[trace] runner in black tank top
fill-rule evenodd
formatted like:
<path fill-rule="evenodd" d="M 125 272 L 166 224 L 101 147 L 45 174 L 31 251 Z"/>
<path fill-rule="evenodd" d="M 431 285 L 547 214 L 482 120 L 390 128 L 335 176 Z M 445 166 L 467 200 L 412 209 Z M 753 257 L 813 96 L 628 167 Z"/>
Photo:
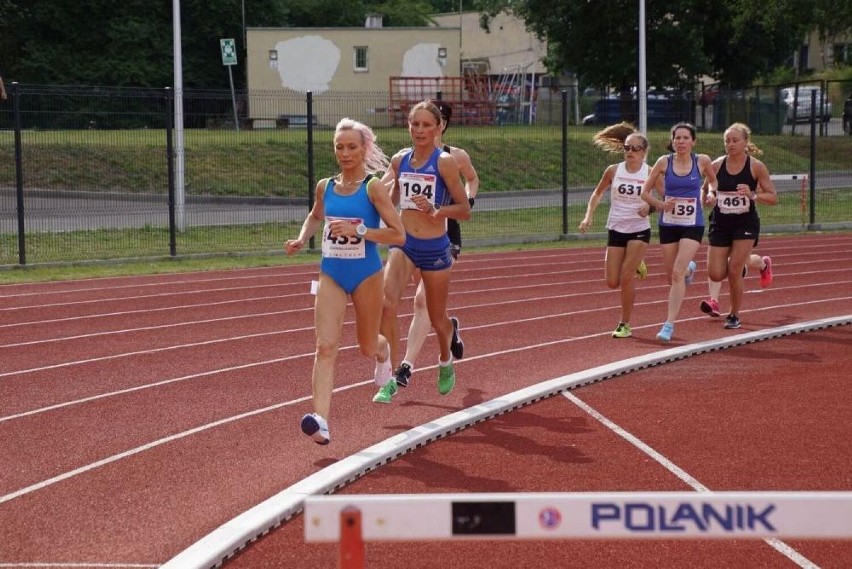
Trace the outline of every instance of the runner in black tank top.
<path fill-rule="evenodd" d="M 725 328 L 735 329 L 740 327 L 739 312 L 743 294 L 743 280 L 749 267 L 760 269 L 762 287 L 770 286 L 772 279 L 771 259 L 767 256 L 761 257 L 752 253 L 753 247 L 757 245 L 760 231 L 760 220 L 755 204 L 759 197 L 762 204 L 773 205 L 777 203 L 777 195 L 766 166 L 754 156 L 761 151 L 749 140 L 750 130 L 743 123 L 735 123 L 726 130 L 724 136 L 726 154 L 714 160 L 713 166 L 717 171 L 717 192 L 710 191 L 708 195 L 710 202 L 714 204 L 710 217 L 708 257 L 708 280 L 709 298 L 700 302 L 700 310 L 715 318 L 721 315 L 719 300 L 722 282 L 727 278 L 731 295 L 731 310 L 725 321 Z"/>

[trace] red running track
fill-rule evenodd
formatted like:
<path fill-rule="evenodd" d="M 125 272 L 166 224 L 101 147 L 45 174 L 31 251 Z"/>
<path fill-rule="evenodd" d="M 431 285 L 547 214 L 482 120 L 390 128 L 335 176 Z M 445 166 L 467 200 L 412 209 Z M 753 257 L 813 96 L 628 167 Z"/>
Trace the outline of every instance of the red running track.
<path fill-rule="evenodd" d="M 663 348 L 654 338 L 665 312 L 666 294 L 658 248 L 649 248 L 650 277 L 638 285 L 633 339 L 609 339 L 618 316 L 618 294 L 603 287 L 602 249 L 565 249 L 464 255 L 456 270 L 450 310 L 461 318 L 467 347 L 456 390 L 444 399 L 435 393 L 432 361 L 390 407 L 370 404 L 372 364 L 357 355 L 350 316 L 346 324 L 331 418 L 332 444 L 323 448 L 309 442 L 298 430 L 299 417 L 310 409 L 310 371 L 313 339 L 311 283 L 316 265 L 234 271 L 0 286 L 0 440 L 5 464 L 0 476 L 0 566 L 106 564 L 115 567 L 157 567 L 226 521 L 325 466 L 401 431 L 540 381 Z M 802 405 L 802 384 L 787 385 L 780 415 L 765 403 L 772 384 L 761 390 L 739 389 L 752 365 L 760 376 L 768 362 L 781 359 L 773 377 L 790 368 L 793 357 L 767 357 L 788 340 L 777 340 L 712 354 L 584 388 L 576 394 L 670 458 L 714 489 L 848 489 L 848 416 Z M 560 396 L 477 426 L 397 460 L 344 490 L 353 492 L 572 490 L 685 489 L 683 484 Z M 761 291 L 755 275 L 748 277 L 742 331 L 728 331 L 696 310 L 706 291 L 704 262 L 688 294 L 672 346 L 847 313 L 852 293 L 852 235 L 764 238 L 761 248 L 776 261 L 774 287 Z M 768 547 L 748 543 L 570 544 L 578 562 L 642 566 L 655 553 L 675 566 L 742 556 L 753 566 L 789 566 L 790 560 Z M 298 517 L 230 561 L 235 566 L 329 566 L 329 547 L 302 544 Z M 801 336 L 798 352 L 823 376 L 850 342 L 847 327 Z M 444 565 L 461 556 L 455 545 L 409 544 L 369 549 L 376 566 L 399 566 L 399 560 L 432 562 L 437 551 L 456 551 Z M 467 545 L 488 567 L 530 558 L 524 544 Z M 818 452 L 819 468 L 801 469 L 776 487 L 779 463 L 808 463 L 807 440 L 835 441 L 839 458 Z M 692 375 L 721 382 L 709 395 L 703 382 L 679 383 L 667 371 L 703 360 Z M 771 434 L 789 445 L 775 455 L 749 437 Z M 844 401 L 842 381 L 806 390 L 825 390 L 827 402 Z M 808 420 L 825 429 L 810 438 L 789 427 Z M 737 467 L 719 467 L 717 458 L 732 460 L 731 445 L 744 450 Z M 565 544 L 540 559 L 564 567 Z M 700 418 L 718 443 L 712 450 L 696 425 Z M 717 362 L 743 350 L 731 372 Z M 846 543 L 824 546 L 850 558 Z M 423 353 L 436 352 L 432 338 Z"/>

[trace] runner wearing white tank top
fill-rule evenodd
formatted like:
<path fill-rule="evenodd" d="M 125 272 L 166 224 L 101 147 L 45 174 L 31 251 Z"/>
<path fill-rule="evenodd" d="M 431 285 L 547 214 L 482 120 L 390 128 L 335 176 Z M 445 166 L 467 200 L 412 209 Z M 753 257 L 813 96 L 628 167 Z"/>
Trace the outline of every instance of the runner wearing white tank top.
<path fill-rule="evenodd" d="M 589 199 L 586 215 L 579 225 L 579 230 L 584 233 L 592 226 L 594 213 L 606 190 L 610 189 L 610 206 L 606 226 L 608 230 L 605 263 L 605 282 L 610 289 L 621 289 L 621 316 L 612 338 L 629 338 L 632 334 L 630 323 L 635 297 L 634 278 L 644 279 L 648 272 L 643 257 L 650 240 L 651 231 L 648 216 L 651 210 L 650 205 L 641 200 L 641 190 L 648 176 L 649 168 L 646 161 L 649 140 L 630 123 L 621 123 L 606 128 L 595 135 L 593 139 L 595 144 L 606 151 L 623 153 L 624 161 L 607 167 Z"/>

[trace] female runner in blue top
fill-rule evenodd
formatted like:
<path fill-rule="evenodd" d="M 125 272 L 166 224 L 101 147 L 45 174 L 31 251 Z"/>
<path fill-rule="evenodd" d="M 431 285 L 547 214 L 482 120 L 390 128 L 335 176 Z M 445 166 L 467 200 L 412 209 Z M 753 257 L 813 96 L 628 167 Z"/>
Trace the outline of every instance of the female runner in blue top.
<path fill-rule="evenodd" d="M 394 201 L 398 201 L 406 234 L 406 243 L 401 247 L 391 247 L 385 269 L 385 293 L 381 331 L 390 344 L 393 361 L 398 362 L 400 357 L 399 332 L 397 317 L 399 303 L 415 268 L 419 268 L 426 295 L 427 312 L 440 346 L 438 392 L 443 395 L 450 393 L 455 383 L 455 375 L 450 346 L 453 333 L 453 325 L 446 312 L 448 292 L 453 263 L 447 231 L 447 217 L 463 221 L 470 218 L 470 205 L 460 178 L 459 167 L 454 156 L 435 146 L 435 139 L 440 133 L 442 118 L 439 110 L 431 101 L 423 101 L 413 106 L 408 117 L 412 147 L 398 152 L 390 162 L 395 180 L 393 192 Z M 397 389 L 396 382 L 392 381 L 384 385 L 374 397 L 374 402 L 389 403 Z"/>
<path fill-rule="evenodd" d="M 342 171 L 337 176 L 319 181 L 316 187 L 316 200 L 302 227 L 297 239 L 288 240 L 284 248 L 290 255 L 301 249 L 325 220 L 322 236 L 322 258 L 315 304 L 316 352 L 312 377 L 314 412 L 302 417 L 301 430 L 319 444 L 327 444 L 330 439 L 328 424 L 335 363 L 349 294 L 355 309 L 357 339 L 362 355 L 377 359 L 375 382 L 383 384 L 391 380 L 391 363 L 387 340 L 380 333 L 383 290 L 382 262 L 376 247 L 376 243 L 401 245 L 406 241 L 402 222 L 383 183 L 371 174 L 387 169 L 388 159 L 376 144 L 374 132 L 362 123 L 344 118 L 337 125 L 334 137 L 335 156 Z M 380 228 L 380 219 L 388 227 Z"/>
<path fill-rule="evenodd" d="M 693 260 L 704 234 L 704 217 L 702 209 L 702 187 L 705 177 L 709 188 L 714 189 L 717 183 L 715 172 L 708 155 L 693 153 L 696 140 L 696 130 L 693 125 L 681 122 L 672 127 L 669 149 L 672 153 L 660 157 L 654 165 L 642 190 L 642 198 L 659 212 L 659 235 L 665 271 L 670 284 L 667 317 L 657 337 L 660 341 L 669 342 L 673 336 L 674 325 L 685 295 L 685 286 L 689 283 L 697 265 Z M 664 184 L 664 193 L 661 199 L 653 195 L 653 191 L 662 177 Z"/>

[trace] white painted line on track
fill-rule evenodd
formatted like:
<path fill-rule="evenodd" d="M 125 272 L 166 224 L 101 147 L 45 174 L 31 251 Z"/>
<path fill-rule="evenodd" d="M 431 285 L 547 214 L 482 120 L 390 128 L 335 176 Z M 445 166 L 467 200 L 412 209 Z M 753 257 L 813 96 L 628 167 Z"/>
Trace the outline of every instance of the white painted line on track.
<path fill-rule="evenodd" d="M 49 569 L 53 567 L 60 569 L 67 569 L 71 568 L 76 569 L 149 569 L 160 566 L 158 564 L 154 565 L 149 563 L 86 563 L 81 561 L 65 563 L 51 563 L 46 561 L 40 563 L 36 562 L 32 563 L 0 563 L 0 568 L 4 569 L 8 568 L 13 569 Z"/>
<path fill-rule="evenodd" d="M 201 346 L 299 331 L 313 330 L 313 326 L 301 328 L 257 333 L 256 334 L 215 339 L 192 343 L 180 344 L 147 350 L 120 353 L 82 360 L 77 360 L 44 366 L 0 373 L 0 378 L 78 365 L 83 365 L 126 357 L 132 357 Z M 455 310 L 518 304 L 524 302 L 537 302 L 593 295 L 610 295 L 614 293 L 608 289 L 589 293 L 571 293 L 558 295 L 542 296 L 526 299 L 515 299 L 499 302 L 482 303 L 453 308 Z M 533 321 L 574 316 L 612 310 L 610 305 L 591 309 L 547 314 L 540 316 L 496 323 L 468 328 L 475 329 L 529 322 Z M 837 297 L 798 303 L 786 303 L 782 305 L 756 308 L 751 310 L 742 310 L 741 314 L 818 303 L 850 300 L 849 297 Z M 852 281 L 837 281 L 828 283 L 820 283 L 772 289 L 781 290 L 810 289 L 821 286 L 835 286 L 843 284 L 852 284 Z M 667 298 L 662 300 L 635 303 L 638 306 L 667 303 Z M 680 319 L 675 323 L 693 320 L 705 320 L 705 316 Z M 684 297 L 684 302 L 689 300 L 704 299 L 703 295 Z M 346 321 L 344 325 L 352 325 L 355 321 Z M 648 326 L 637 326 L 633 329 L 642 329 Z M 667 288 L 668 284 L 658 286 Z M 402 318 L 410 315 L 403 313 Z M 3 345 L 0 349 L 11 346 Z M 658 322 L 651 326 L 659 326 Z M 353 348 L 348 345 L 346 349 Z"/>
<path fill-rule="evenodd" d="M 263 302 L 300 295 L 278 295 L 274 296 L 268 296 L 229 300 L 218 302 L 214 302 L 143 309 L 71 316 L 72 317 L 56 318 L 36 321 L 16 322 L 4 324 L 0 324 L 0 328 L 7 328 L 56 323 L 99 318 L 105 318 L 161 312 L 171 312 L 181 310 L 189 310 L 227 305 L 231 304 Z M 313 310 L 313 306 L 304 308 L 290 309 L 294 311 Z"/>
<path fill-rule="evenodd" d="M 69 401 L 8 416 L 0 416 L 0 422 L 21 418 L 75 405 L 158 387 L 174 383 L 255 367 L 276 364 L 300 358 L 314 358 L 315 351 L 290 356 L 191 374 L 179 377 Z M 548 342 L 528 345 L 467 357 L 456 364 L 480 360 L 502 355 L 592 339 L 610 337 L 611 331 L 603 331 L 581 336 L 574 336 Z M 841 302 L 852 301 L 852 296 L 839 298 L 821 299 L 793 304 L 763 307 L 739 313 L 746 314 L 754 312 L 775 310 L 783 307 L 813 305 L 829 302 Z M 464 327 L 466 330 L 472 330 L 539 321 L 554 317 L 554 315 L 545 315 L 500 323 L 490 323 L 486 325 Z M 556 316 L 565 317 L 596 312 L 602 309 L 593 309 L 560 314 Z M 707 320 L 707 315 L 678 319 L 675 324 L 691 321 Z M 656 329 L 660 324 L 654 323 L 649 325 L 634 326 L 632 330 Z M 333 391 L 348 389 L 352 387 L 372 383 L 372 379 L 365 382 L 346 385 Z M 418 371 L 436 369 L 437 365 L 417 366 Z M 358 349 L 356 344 L 341 347 L 339 351 L 346 351 Z M 7 374 L 0 374 L 0 379 L 5 375 L 16 375 L 22 372 L 11 372 Z M 40 371 L 43 367 L 36 370 L 25 371 Z"/>
<path fill-rule="evenodd" d="M 640 439 L 610 420 L 602 414 L 569 391 L 561 394 L 614 433 L 623 438 L 639 450 L 646 454 L 682 481 L 698 492 L 712 494 L 713 492 L 684 470 Z M 765 542 L 802 568 L 817 568 L 818 566 L 781 540 L 774 538 L 766 538 Z"/>
<path fill-rule="evenodd" d="M 298 482 L 219 527 L 164 564 L 161 569 L 205 569 L 215 567 L 250 543 L 299 513 L 307 496 L 331 493 L 380 466 L 426 444 L 490 418 L 576 387 L 622 375 L 634 371 L 699 354 L 803 332 L 852 324 L 852 314 L 844 316 L 830 318 L 737 335 L 665 350 L 608 364 L 539 383 L 492 400 L 439 418 L 394 436 L 345 458 Z"/>

